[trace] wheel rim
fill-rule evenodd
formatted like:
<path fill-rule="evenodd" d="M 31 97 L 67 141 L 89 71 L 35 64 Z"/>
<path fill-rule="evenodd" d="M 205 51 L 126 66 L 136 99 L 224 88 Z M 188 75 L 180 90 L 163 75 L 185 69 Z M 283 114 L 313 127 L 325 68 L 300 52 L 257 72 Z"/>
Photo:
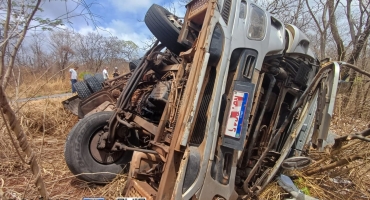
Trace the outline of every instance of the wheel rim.
<path fill-rule="evenodd" d="M 181 30 L 182 26 L 176 19 L 177 18 L 173 15 L 168 15 L 167 17 L 172 24 L 178 29 Z"/>
<path fill-rule="evenodd" d="M 113 152 L 106 149 L 99 149 L 97 148 L 99 140 L 101 136 L 104 132 L 101 130 L 102 131 L 98 131 L 93 135 L 91 140 L 90 141 L 89 148 L 91 156 L 98 162 L 106 165 L 114 163 L 122 157 L 124 153 L 124 151 L 117 151 Z"/>

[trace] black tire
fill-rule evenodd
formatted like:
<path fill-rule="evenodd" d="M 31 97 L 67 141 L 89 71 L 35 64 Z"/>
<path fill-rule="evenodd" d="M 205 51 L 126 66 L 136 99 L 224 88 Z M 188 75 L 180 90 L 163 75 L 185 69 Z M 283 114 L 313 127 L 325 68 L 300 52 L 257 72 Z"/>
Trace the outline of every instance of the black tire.
<path fill-rule="evenodd" d="M 77 177 L 85 181 L 97 183 L 106 183 L 111 181 L 115 178 L 117 174 L 121 173 L 125 167 L 126 164 L 130 161 L 132 156 L 132 152 L 120 152 L 120 156 L 112 163 L 108 164 L 103 164 L 97 161 L 92 155 L 90 149 L 90 143 L 93 137 L 101 130 L 103 130 L 103 127 L 109 123 L 107 122 L 113 113 L 113 112 L 102 111 L 88 116 L 79 121 L 73 128 L 70 132 L 67 138 L 65 148 L 64 150 L 65 160 L 68 167 L 73 174 L 78 175 Z"/>
<path fill-rule="evenodd" d="M 85 74 L 83 78 L 83 80 L 87 80 L 89 78 L 93 76 L 89 74 Z"/>
<path fill-rule="evenodd" d="M 139 65 L 141 61 L 143 58 L 139 58 L 139 59 L 132 60 L 129 64 L 129 68 L 131 72 L 135 70 Z"/>
<path fill-rule="evenodd" d="M 101 73 L 97 73 L 93 76 L 100 82 L 98 83 L 102 83 L 101 84 L 105 81 L 103 75 Z"/>
<path fill-rule="evenodd" d="M 86 98 L 92 94 L 86 83 L 81 81 L 82 82 L 78 82 L 74 84 L 74 86 L 78 94 L 78 95 L 81 99 L 85 99 Z"/>
<path fill-rule="evenodd" d="M 98 79 L 95 77 L 93 76 L 89 78 L 85 80 L 85 81 L 87 85 L 93 94 L 94 93 L 100 91 L 102 88 L 102 86 Z"/>
<path fill-rule="evenodd" d="M 158 4 L 153 4 L 149 9 L 146 14 L 144 20 L 147 26 L 154 36 L 162 43 L 172 52 L 178 55 L 181 51 L 185 51 L 186 49 L 183 45 L 177 42 L 177 41 L 180 31 L 167 17 L 169 15 L 173 15 L 173 14 L 161 6 L 157 5 Z"/>

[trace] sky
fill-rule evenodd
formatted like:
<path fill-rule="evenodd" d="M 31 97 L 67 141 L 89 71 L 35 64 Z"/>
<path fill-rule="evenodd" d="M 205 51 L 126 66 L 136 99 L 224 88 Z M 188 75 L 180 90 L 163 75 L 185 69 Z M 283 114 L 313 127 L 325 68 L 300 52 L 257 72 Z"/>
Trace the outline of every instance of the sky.
<path fill-rule="evenodd" d="M 139 46 L 143 46 L 143 42 L 148 39 L 151 35 L 143 20 L 146 12 L 152 4 L 158 4 L 167 7 L 172 6 L 175 10 L 175 14 L 182 17 L 185 13 L 185 6 L 175 1 L 169 0 L 90 0 L 69 0 L 65 1 L 55 0 L 53 1 L 45 0 L 41 6 L 44 12 L 39 12 L 38 16 L 46 18 L 54 19 L 66 13 L 66 10 L 73 10 L 69 15 L 69 23 L 64 24 L 66 27 L 82 34 L 86 34 L 89 32 L 97 32 L 105 36 L 116 36 L 123 40 L 130 40 L 134 42 Z M 89 11 L 94 15 L 94 22 L 81 16 L 75 16 L 82 12 L 87 14 L 88 10 L 81 6 L 74 10 L 76 6 L 76 1 L 85 3 L 89 7 Z"/>

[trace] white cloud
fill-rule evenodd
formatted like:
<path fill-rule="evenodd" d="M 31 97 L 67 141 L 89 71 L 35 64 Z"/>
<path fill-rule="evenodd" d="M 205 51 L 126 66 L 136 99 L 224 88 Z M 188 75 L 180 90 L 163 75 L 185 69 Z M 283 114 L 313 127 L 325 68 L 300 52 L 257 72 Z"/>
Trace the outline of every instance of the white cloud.
<path fill-rule="evenodd" d="M 135 25 L 130 24 L 123 21 L 117 20 L 112 20 L 107 26 L 103 27 L 101 26 L 94 29 L 90 26 L 85 26 L 81 27 L 76 31 L 79 33 L 85 35 L 90 32 L 97 32 L 102 35 L 107 37 L 111 36 L 115 36 L 123 40 L 128 40 L 132 41 L 138 45 L 139 47 L 143 46 L 143 42 L 148 39 L 148 37 L 150 34 L 149 30 L 142 29 L 145 25 L 144 23 L 140 24 L 142 27 Z"/>

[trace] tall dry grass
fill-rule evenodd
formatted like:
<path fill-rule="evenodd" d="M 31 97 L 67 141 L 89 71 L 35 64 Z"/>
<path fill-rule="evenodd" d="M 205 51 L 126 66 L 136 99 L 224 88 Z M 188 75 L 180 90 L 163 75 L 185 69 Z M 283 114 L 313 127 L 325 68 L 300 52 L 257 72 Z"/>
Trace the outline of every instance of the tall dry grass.
<path fill-rule="evenodd" d="M 52 199 L 80 199 L 87 196 L 99 196 L 112 197 L 122 196 L 121 189 L 124 185 L 126 180 L 124 175 L 119 175 L 115 181 L 105 186 L 87 183 L 76 178 L 69 170 L 64 161 L 64 148 L 66 137 L 70 130 L 79 119 L 63 108 L 61 102 L 64 99 L 45 99 L 26 103 L 18 113 L 18 117 L 33 149 L 38 156 L 39 163 L 42 168 L 42 174 L 48 191 Z M 30 172 L 29 166 L 21 162 L 10 140 L 9 136 L 5 131 L 4 122 L 0 119 L 0 161 L 0 200 L 3 192 L 3 199 L 36 199 L 39 195 L 33 183 L 31 182 L 33 178 Z"/>
<path fill-rule="evenodd" d="M 13 100 L 21 98 L 35 97 L 51 95 L 56 94 L 67 93 L 71 92 L 71 86 L 70 81 L 68 77 L 68 73 L 64 71 L 65 72 L 59 72 L 63 74 L 62 77 L 59 73 L 53 74 L 46 72 L 39 72 L 25 71 L 17 75 L 13 76 L 9 81 L 8 88 L 7 86 L 6 93 L 8 98 Z"/>

